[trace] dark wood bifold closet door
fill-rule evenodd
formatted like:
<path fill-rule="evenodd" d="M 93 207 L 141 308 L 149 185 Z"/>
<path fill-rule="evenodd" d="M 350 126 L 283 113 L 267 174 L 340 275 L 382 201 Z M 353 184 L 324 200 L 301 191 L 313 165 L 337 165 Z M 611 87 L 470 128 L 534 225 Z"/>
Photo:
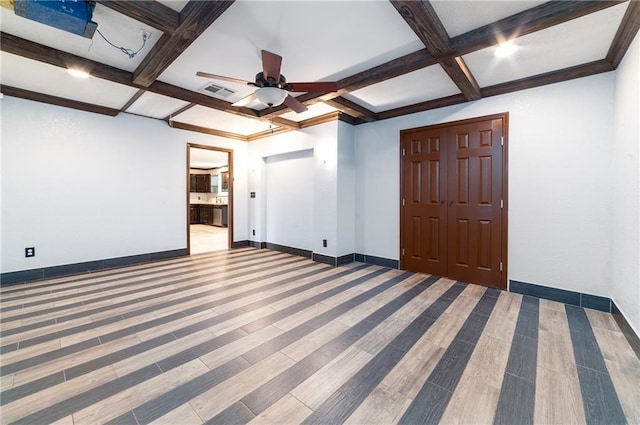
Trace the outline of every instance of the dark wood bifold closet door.
<path fill-rule="evenodd" d="M 503 176 L 504 170 L 504 133 L 505 117 L 501 116 L 402 131 L 402 164 L 401 267 L 408 270 L 435 274 L 459 280 L 500 288 L 507 286 L 504 271 L 506 251 L 503 210 L 504 194 Z"/>

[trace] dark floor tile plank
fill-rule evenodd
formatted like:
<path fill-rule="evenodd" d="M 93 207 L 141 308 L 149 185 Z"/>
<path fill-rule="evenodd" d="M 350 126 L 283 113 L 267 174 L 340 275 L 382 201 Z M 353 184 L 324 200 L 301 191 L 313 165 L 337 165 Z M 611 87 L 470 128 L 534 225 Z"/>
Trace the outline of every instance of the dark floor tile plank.
<path fill-rule="evenodd" d="M 335 424 L 344 422 L 370 393 L 384 378 L 387 374 L 400 360 L 404 356 L 405 352 L 396 348 L 391 345 L 387 345 L 383 350 L 339 389 L 335 392 L 315 411 L 302 423 L 306 425 L 313 424 Z"/>
<path fill-rule="evenodd" d="M 424 314 L 433 308 L 440 312 L 447 307 L 439 303 L 435 308 L 434 303 L 429 306 L 386 346 L 369 362 L 335 392 L 316 410 L 305 420 L 304 424 L 340 423 L 346 420 L 400 360 L 405 355 L 407 351 L 396 348 L 396 344 L 404 346 L 407 350 L 418 341 L 429 328 L 424 326 L 428 321 L 429 316 Z M 447 300 L 451 304 L 467 285 L 461 285 L 455 284 L 439 297 L 440 300 Z M 416 328 L 423 332 L 416 332 Z"/>
<path fill-rule="evenodd" d="M 411 294 L 413 299 L 433 284 L 439 278 L 431 277 L 423 280 L 406 292 L 397 296 L 394 300 L 374 312 L 300 361 L 296 364 L 243 398 L 242 401 L 256 416 L 336 357 L 371 330 L 401 308 L 408 301 L 405 296 Z M 398 283 L 409 275 L 403 274 L 365 292 L 356 298 L 362 297 L 368 293 L 370 297 L 379 292 L 380 287 L 387 287 L 390 282 Z M 430 320 L 419 316 L 416 320 Z M 392 309 L 386 308 L 391 305 L 396 307 Z M 402 304 L 394 302 L 402 299 Z M 423 329 L 421 335 L 427 329 Z"/>
<path fill-rule="evenodd" d="M 44 362 L 63 357 L 100 345 L 100 341 L 99 338 L 94 338 L 57 349 L 8 364 L 5 364 L 0 367 L 0 376 L 4 376 L 8 374 L 20 371 L 30 367 L 36 366 Z"/>
<path fill-rule="evenodd" d="M 63 371 L 59 371 L 51 374 L 39 379 L 34 380 L 23 385 L 17 386 L 3 392 L 0 396 L 0 405 L 5 405 L 28 395 L 33 394 L 51 386 L 57 385 L 65 381 L 65 376 Z"/>
<path fill-rule="evenodd" d="M 511 349 L 505 372 L 526 380 L 532 383 L 536 383 L 537 351 L 537 340 L 519 334 L 515 334 L 512 341 Z"/>
<path fill-rule="evenodd" d="M 589 321 L 583 308 L 579 308 L 566 306 L 565 311 L 566 311 L 570 334 L 573 346 L 576 365 L 592 369 L 608 375 L 608 372 L 601 352 Z"/>
<path fill-rule="evenodd" d="M 99 386 L 35 412 L 18 420 L 13 424 L 37 424 L 52 423 L 68 416 L 75 412 L 143 382 L 157 376 L 161 373 L 160 369 L 155 365 L 150 365 L 134 372 Z"/>
<path fill-rule="evenodd" d="M 430 395 L 419 403 L 412 403 L 402 416 L 398 423 L 402 425 L 433 424 L 438 424 L 451 398 L 451 393 L 443 388 L 427 381 L 421 390 Z"/>
<path fill-rule="evenodd" d="M 161 417 L 165 414 L 174 409 L 187 402 L 191 399 L 223 382 L 251 366 L 252 365 L 242 358 L 236 358 L 204 374 L 199 376 L 188 382 L 170 390 L 160 396 L 137 407 L 133 411 L 140 425 L 146 424 Z"/>
<path fill-rule="evenodd" d="M 537 340 L 538 334 L 538 327 L 539 315 L 538 311 L 534 311 L 523 309 L 521 309 L 516 326 L 515 333 L 524 336 Z"/>
<path fill-rule="evenodd" d="M 452 393 L 455 389 L 473 351 L 474 346 L 455 337 L 442 358 L 426 381 L 443 388 Z M 419 404 L 422 400 L 419 393 L 414 402 Z"/>
<path fill-rule="evenodd" d="M 206 425 L 219 425 L 217 424 L 234 425 L 245 424 L 252 420 L 256 416 L 241 402 L 236 402 L 222 413 L 214 419 L 205 422 Z"/>
<path fill-rule="evenodd" d="M 494 419 L 494 425 L 508 425 L 519 424 L 524 425 L 533 424 L 535 400 L 535 384 L 511 374 L 505 373 L 500 396 Z M 508 394 L 508 397 L 503 397 L 503 394 Z"/>
<path fill-rule="evenodd" d="M 627 421 L 622 408 L 611 379 L 608 374 L 604 374 L 584 367 L 577 366 L 587 424 L 626 424 Z"/>

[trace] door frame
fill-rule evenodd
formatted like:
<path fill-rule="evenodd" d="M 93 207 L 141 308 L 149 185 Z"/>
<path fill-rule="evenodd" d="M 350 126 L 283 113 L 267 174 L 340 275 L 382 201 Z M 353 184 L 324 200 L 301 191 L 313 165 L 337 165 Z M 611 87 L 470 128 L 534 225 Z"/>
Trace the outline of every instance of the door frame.
<path fill-rule="evenodd" d="M 190 149 L 193 148 L 216 151 L 223 152 L 228 154 L 229 183 L 228 200 L 228 250 L 233 248 L 233 220 L 234 202 L 233 203 L 234 190 L 233 150 L 214 146 L 204 145 L 193 143 L 187 143 L 186 162 L 186 226 L 187 248 L 187 255 L 191 255 L 190 232 Z"/>
<path fill-rule="evenodd" d="M 399 268 L 405 271 L 404 257 L 402 254 L 402 249 L 404 242 L 403 201 L 405 198 L 402 181 L 404 174 L 402 148 L 403 135 L 407 133 L 449 127 L 482 121 L 498 119 L 502 119 L 503 131 L 502 180 L 502 187 L 503 201 L 501 218 L 502 224 L 501 253 L 502 269 L 500 272 L 500 288 L 507 291 L 508 265 L 508 165 L 509 113 L 507 112 L 489 115 L 424 126 L 401 130 L 399 140 L 399 149 L 400 173 L 399 177 L 400 195 L 399 203 L 400 219 L 400 225 Z"/>

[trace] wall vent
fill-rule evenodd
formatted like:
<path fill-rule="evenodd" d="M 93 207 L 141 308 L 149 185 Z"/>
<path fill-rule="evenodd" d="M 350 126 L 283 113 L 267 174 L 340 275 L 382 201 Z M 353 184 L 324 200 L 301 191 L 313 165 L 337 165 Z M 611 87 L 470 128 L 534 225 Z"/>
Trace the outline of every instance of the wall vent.
<path fill-rule="evenodd" d="M 214 95 L 217 97 L 225 98 L 236 92 L 229 89 L 212 83 L 208 83 L 200 90 L 207 94 Z"/>

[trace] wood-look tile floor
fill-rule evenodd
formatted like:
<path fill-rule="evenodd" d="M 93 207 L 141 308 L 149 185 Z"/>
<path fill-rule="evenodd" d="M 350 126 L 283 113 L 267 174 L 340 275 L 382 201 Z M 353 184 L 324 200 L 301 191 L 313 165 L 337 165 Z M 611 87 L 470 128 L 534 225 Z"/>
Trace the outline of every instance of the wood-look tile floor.
<path fill-rule="evenodd" d="M 279 252 L 251 248 L 207 254 L 109 271 L 1 288 L 1 423 L 44 424 L 142 424 L 153 423 L 176 424 L 314 424 L 535 423 L 568 424 L 640 423 L 640 363 L 610 315 L 431 276 L 354 263 L 338 269 Z"/>

